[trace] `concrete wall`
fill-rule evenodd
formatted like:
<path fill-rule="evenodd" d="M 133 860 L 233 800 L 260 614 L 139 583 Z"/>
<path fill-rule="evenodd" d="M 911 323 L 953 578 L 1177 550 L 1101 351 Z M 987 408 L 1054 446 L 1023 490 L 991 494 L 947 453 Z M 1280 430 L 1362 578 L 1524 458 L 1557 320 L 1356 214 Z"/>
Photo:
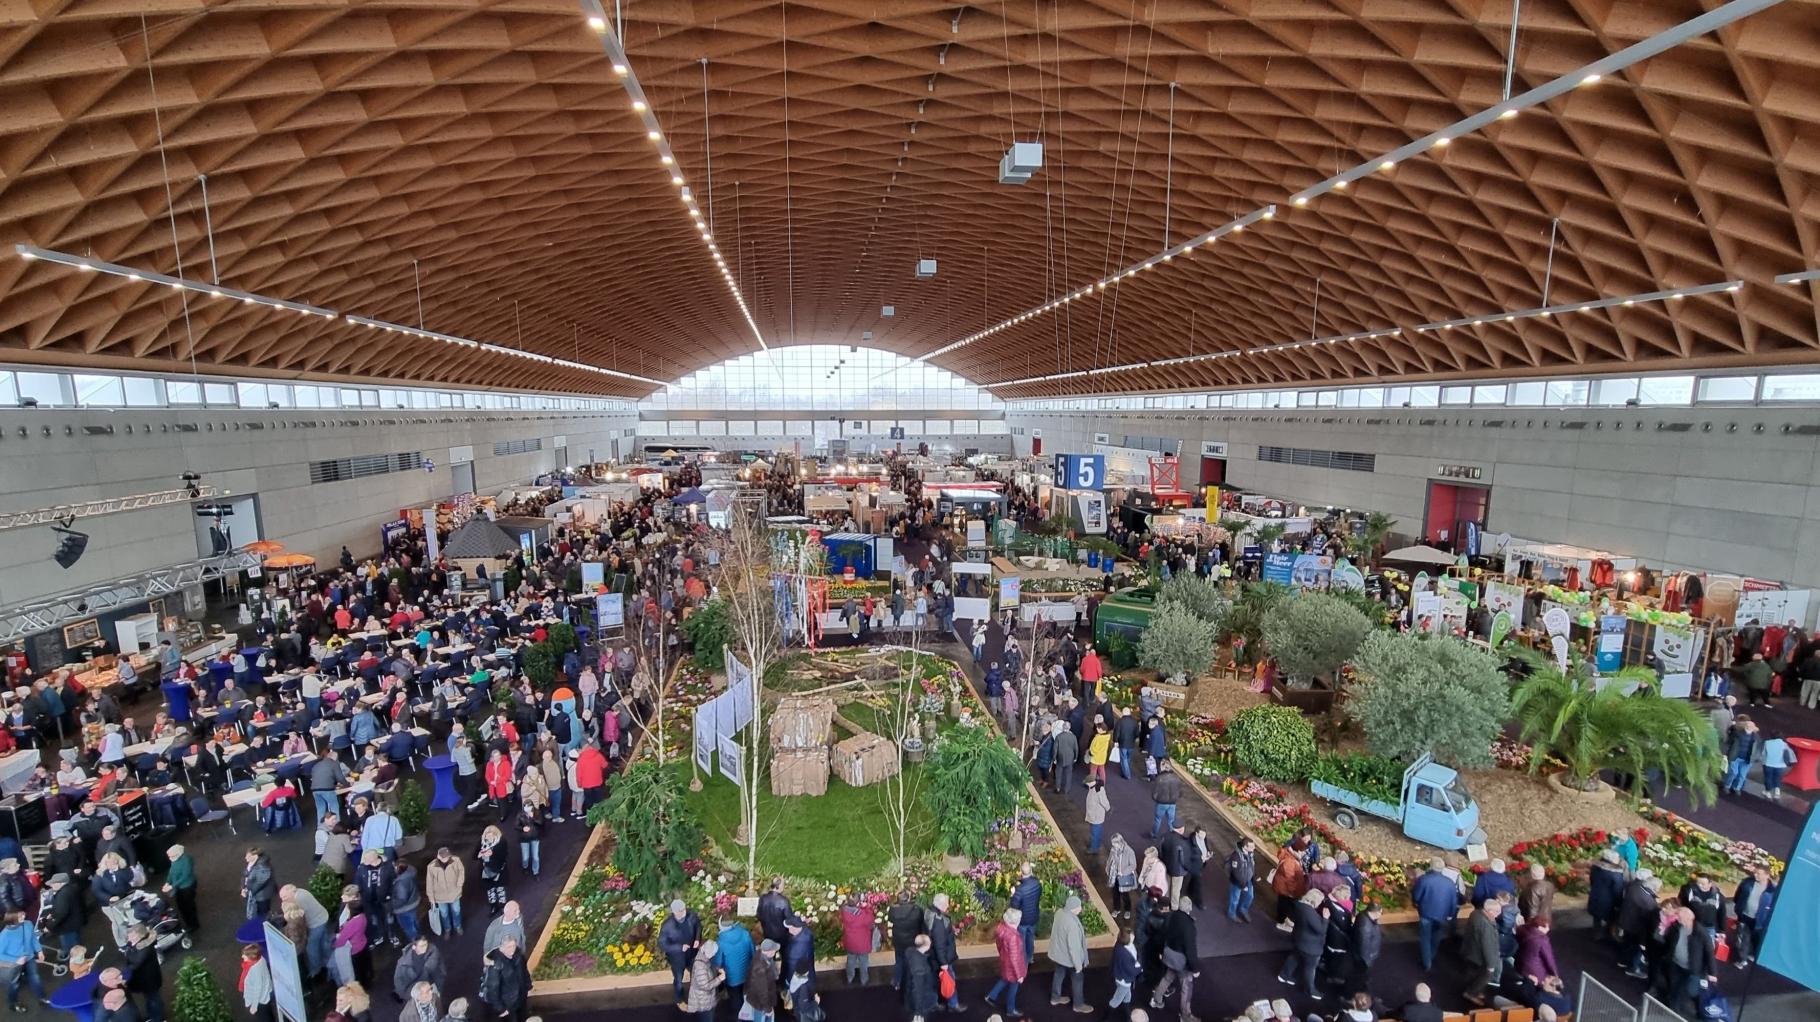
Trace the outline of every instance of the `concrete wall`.
<path fill-rule="evenodd" d="M 0 411 L 0 510 L 20 510 L 178 488 L 184 471 L 201 472 L 205 483 L 233 493 L 257 495 L 261 535 L 325 562 L 333 561 L 344 544 L 359 555 L 379 549 L 379 525 L 403 508 L 424 506 L 451 493 L 451 448 L 472 447 L 477 492 L 489 494 L 557 467 L 554 439 L 565 436 L 570 462 L 611 458 L 615 437 L 630 452 L 636 416 L 630 412 L 452 410 L 21 410 Z M 48 526 L 0 531 L 0 606 L 197 558 L 196 532 L 189 504 L 83 519 L 73 527 L 91 537 L 81 561 L 66 571 L 50 559 L 60 539 Z M 435 469 L 389 473 L 342 482 L 311 484 L 310 463 L 331 458 L 420 451 Z M 495 457 L 495 442 L 542 438 L 540 451 Z"/>
<path fill-rule="evenodd" d="M 1820 456 L 1820 407 L 1792 406 L 1762 407 L 1557 409 L 1326 409 L 1295 412 L 1166 411 L 1006 412 L 1017 454 L 1030 454 L 1033 431 L 1040 429 L 1044 454 L 1085 452 L 1100 432 L 1119 445 L 1129 435 L 1180 439 L 1183 486 L 1199 484 L 1202 441 L 1227 442 L 1227 481 L 1235 486 L 1304 503 L 1379 510 L 1399 518 L 1399 533 L 1420 533 L 1430 480 L 1445 482 L 1440 466 L 1475 467 L 1490 490 L 1488 531 L 1633 555 L 1649 566 L 1729 572 L 1820 589 L 1820 488 L 1814 475 Z M 1372 473 L 1259 462 L 1260 445 L 1368 453 L 1377 459 Z"/>

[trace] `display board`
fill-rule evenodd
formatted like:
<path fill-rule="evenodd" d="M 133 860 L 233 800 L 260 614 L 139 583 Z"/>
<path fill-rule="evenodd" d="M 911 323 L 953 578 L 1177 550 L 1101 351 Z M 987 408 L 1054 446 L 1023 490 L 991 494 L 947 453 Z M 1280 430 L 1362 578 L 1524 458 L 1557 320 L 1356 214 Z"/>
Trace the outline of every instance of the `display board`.
<path fill-rule="evenodd" d="M 307 1022 L 302 980 L 299 968 L 296 948 L 280 929 L 268 921 L 264 924 L 265 958 L 269 970 L 276 1009 L 281 1017 L 296 1022 Z"/>
<path fill-rule="evenodd" d="M 1811 592 L 1807 590 L 1751 589 L 1747 588 L 1739 593 L 1734 619 L 1740 627 L 1754 620 L 1766 626 L 1786 623 L 1791 620 L 1799 624 L 1806 624 Z"/>
<path fill-rule="evenodd" d="M 990 599 L 986 597 L 955 597 L 954 602 L 954 618 L 958 620 L 971 620 L 975 621 L 988 619 L 991 613 Z"/>

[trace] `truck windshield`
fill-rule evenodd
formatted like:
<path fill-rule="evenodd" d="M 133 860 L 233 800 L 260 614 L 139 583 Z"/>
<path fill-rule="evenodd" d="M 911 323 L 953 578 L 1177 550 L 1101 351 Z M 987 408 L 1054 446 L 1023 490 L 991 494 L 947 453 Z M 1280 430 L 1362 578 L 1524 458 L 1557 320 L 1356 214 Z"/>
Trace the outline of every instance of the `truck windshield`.
<path fill-rule="evenodd" d="M 1464 812 L 1473 805 L 1473 799 L 1456 776 L 1445 788 L 1447 797 L 1455 812 Z"/>

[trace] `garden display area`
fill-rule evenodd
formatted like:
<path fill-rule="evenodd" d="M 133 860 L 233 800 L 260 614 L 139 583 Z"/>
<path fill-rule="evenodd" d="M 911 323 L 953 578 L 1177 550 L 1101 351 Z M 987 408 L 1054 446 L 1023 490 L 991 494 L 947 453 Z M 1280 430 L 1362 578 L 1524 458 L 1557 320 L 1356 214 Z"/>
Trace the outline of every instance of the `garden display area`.
<path fill-rule="evenodd" d="M 1229 821 L 1258 837 L 1270 857 L 1304 827 L 1313 828 L 1324 850 L 1346 849 L 1367 878 L 1367 896 L 1392 910 L 1409 907 L 1409 885 L 1440 849 L 1410 837 L 1400 823 L 1361 811 L 1350 829 L 1336 824 L 1336 804 L 1313 794 L 1310 784 L 1337 787 L 1394 814 L 1402 800 L 1404 770 L 1423 756 L 1459 770 L 1459 782 L 1476 803 L 1487 856 L 1503 857 L 1513 874 L 1539 863 L 1567 895 L 1585 894 L 1588 867 L 1614 840 L 1635 839 L 1640 858 L 1672 891 L 1700 871 L 1728 887 L 1754 865 L 1783 866 L 1763 848 L 1708 832 L 1650 803 L 1647 785 L 1613 789 L 1601 777 L 1666 779 L 1698 800 L 1712 801 L 1722 764 L 1718 737 L 1702 708 L 1656 693 L 1651 672 L 1626 670 L 1599 680 L 1578 658 L 1563 666 L 1508 643 L 1495 649 L 1448 635 L 1402 634 L 1389 629 L 1355 599 L 1260 584 L 1232 592 L 1202 579 L 1177 579 L 1164 586 L 1135 656 L 1146 669 L 1121 672 L 1107 683 L 1114 704 L 1137 706 L 1142 687 L 1167 680 L 1188 696 L 1164 711 L 1170 756 Z M 1288 695 L 1316 683 L 1335 693 L 1324 709 L 1311 712 L 1253 689 L 1247 664 L 1264 660 Z M 1461 868 L 1485 868 L 1464 862 L 1462 839 L 1449 855 Z"/>
<path fill-rule="evenodd" d="M 839 961 L 841 904 L 854 893 L 879 910 L 906 887 L 925 906 L 936 892 L 948 894 L 961 954 L 992 954 L 991 931 L 1026 860 L 1045 888 L 1039 936 L 1046 935 L 1051 913 L 1072 894 L 1082 897 L 1082 922 L 1096 945 L 1111 941 L 1105 908 L 1084 880 L 1081 866 L 1036 798 L 1023 767 L 951 660 L 896 647 L 791 653 L 763 672 L 758 729 L 763 746 L 757 760 L 756 826 L 746 827 L 742 788 L 718 773 L 699 770 L 691 754 L 693 710 L 727 688 L 726 678 L 686 659 L 668 683 L 661 730 L 654 721 L 626 771 L 610 780 L 608 798 L 588 814 L 593 833 L 530 961 L 542 997 L 669 983 L 656 935 L 672 899 L 680 898 L 701 916 L 706 937 L 723 913 L 756 930 L 755 920 L 739 911 L 780 876 L 791 905 L 814 929 L 818 962 Z M 744 844 L 748 828 L 757 836 L 755 849 Z"/>

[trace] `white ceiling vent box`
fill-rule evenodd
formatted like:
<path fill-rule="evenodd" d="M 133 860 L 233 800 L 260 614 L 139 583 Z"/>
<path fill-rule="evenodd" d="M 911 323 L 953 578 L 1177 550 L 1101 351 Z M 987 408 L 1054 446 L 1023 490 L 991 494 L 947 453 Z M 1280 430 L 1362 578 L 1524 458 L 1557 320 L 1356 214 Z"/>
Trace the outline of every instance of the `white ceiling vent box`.
<path fill-rule="evenodd" d="M 919 259 L 917 263 L 916 274 L 917 279 L 930 279 L 935 277 L 937 272 L 937 260 L 933 258 Z"/>
<path fill-rule="evenodd" d="M 886 318 L 891 318 L 895 316 L 895 307 L 892 305 L 884 305 L 881 309 L 881 317 Z"/>
<path fill-rule="evenodd" d="M 1043 144 L 1034 142 L 1015 142 L 1001 160 L 999 171 L 999 183 L 1004 184 L 1023 184 L 1029 181 L 1036 171 L 1041 170 L 1043 163 Z"/>

